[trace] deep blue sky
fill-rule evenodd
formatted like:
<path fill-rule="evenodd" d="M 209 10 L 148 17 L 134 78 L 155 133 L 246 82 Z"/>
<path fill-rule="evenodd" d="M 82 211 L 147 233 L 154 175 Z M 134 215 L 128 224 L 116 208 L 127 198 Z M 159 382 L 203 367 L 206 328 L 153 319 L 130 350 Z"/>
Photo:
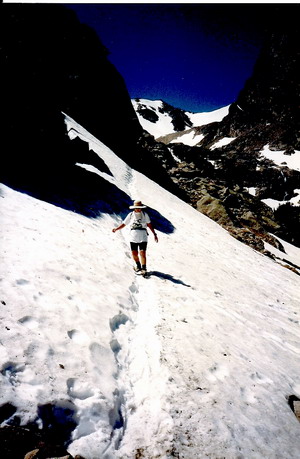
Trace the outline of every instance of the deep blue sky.
<path fill-rule="evenodd" d="M 141 4 L 69 4 L 65 6 L 74 9 L 80 21 L 91 26 L 109 51 L 109 58 L 124 78 L 130 97 L 135 98 L 162 99 L 176 107 L 195 112 L 210 111 L 229 104 L 233 102 L 251 74 L 261 46 L 265 14 L 269 15 L 276 5 L 270 4 Z"/>

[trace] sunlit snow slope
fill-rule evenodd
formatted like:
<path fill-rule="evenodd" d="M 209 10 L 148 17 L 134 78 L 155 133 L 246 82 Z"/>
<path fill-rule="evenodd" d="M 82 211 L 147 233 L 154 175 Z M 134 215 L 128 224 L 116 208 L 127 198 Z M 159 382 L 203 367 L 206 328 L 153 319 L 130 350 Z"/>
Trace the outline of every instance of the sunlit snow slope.
<path fill-rule="evenodd" d="M 87 165 L 78 165 L 114 184 L 131 199 L 142 199 L 155 213 L 159 238 L 158 244 L 149 236 L 148 269 L 153 273 L 148 280 L 134 275 L 126 230 L 113 234 L 111 229 L 121 222 L 120 214 L 102 213 L 96 218 L 89 218 L 1 186 L 1 245 L 0 386 L 0 404 L 11 403 L 24 424 L 37 418 L 37 407 L 50 403 L 58 407 L 73 409 L 76 425 L 68 449 L 72 455 L 80 454 L 87 459 L 143 458 L 254 458 L 283 459 L 300 458 L 300 424 L 287 403 L 287 396 L 300 396 L 300 299 L 299 276 L 232 238 L 224 229 L 147 178 L 130 168 L 110 150 L 90 135 L 70 118 L 66 117 L 70 136 L 80 135 L 105 162 L 112 176 Z M 296 248 L 291 256 L 300 256 Z"/>

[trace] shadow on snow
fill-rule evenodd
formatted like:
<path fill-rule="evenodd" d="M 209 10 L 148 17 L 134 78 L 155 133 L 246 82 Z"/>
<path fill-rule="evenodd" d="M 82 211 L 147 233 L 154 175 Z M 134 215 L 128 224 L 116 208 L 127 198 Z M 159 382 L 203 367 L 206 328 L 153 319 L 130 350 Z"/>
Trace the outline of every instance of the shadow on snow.
<path fill-rule="evenodd" d="M 95 173 L 88 171 L 75 163 L 83 163 L 92 165 L 100 171 L 112 175 L 104 161 L 95 153 L 87 149 L 83 142 L 77 142 L 73 140 L 71 154 L 67 155 L 68 162 L 58 161 L 56 165 L 47 162 L 44 167 L 38 167 L 38 160 L 35 168 L 12 167 L 7 174 L 2 172 L 2 182 L 17 190 L 54 205 L 90 218 L 99 218 L 103 214 L 118 215 L 122 220 L 130 212 L 129 207 L 132 203 L 130 196 L 104 178 Z M 154 209 L 147 208 L 151 221 L 157 230 L 170 235 L 175 229 L 171 222 Z"/>
<path fill-rule="evenodd" d="M 179 284 L 187 287 L 191 287 L 192 286 L 185 283 L 179 279 L 174 278 L 172 275 L 164 273 L 157 271 L 152 271 L 150 272 L 151 276 L 155 276 L 161 279 L 170 281 L 176 284 Z"/>

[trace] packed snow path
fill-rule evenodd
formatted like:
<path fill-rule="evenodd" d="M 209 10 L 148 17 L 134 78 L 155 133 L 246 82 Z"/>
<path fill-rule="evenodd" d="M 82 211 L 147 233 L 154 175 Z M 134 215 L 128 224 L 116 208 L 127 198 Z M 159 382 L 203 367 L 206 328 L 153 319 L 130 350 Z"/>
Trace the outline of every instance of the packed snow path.
<path fill-rule="evenodd" d="M 40 425 L 45 425 L 42 408 L 50 404 L 62 415 L 73 410 L 76 424 L 68 450 L 74 455 L 79 453 L 87 459 L 184 458 L 256 458 L 283 459 L 298 458 L 300 449 L 300 424 L 286 402 L 289 395 L 300 397 L 300 377 L 299 277 L 234 239 L 222 228 L 125 164 L 108 149 L 67 117 L 70 135 L 85 138 L 109 168 L 111 175 L 86 164 L 80 166 L 108 181 L 130 199 L 141 199 L 156 213 L 160 227 L 158 245 L 149 235 L 148 266 L 153 275 L 148 279 L 137 277 L 133 272 L 126 230 L 113 234 L 111 230 L 120 223 L 122 216 L 112 212 L 102 213 L 96 218 L 89 218 L 17 192 L 5 186 L 1 188 L 1 227 L 3 250 L 1 269 L 0 364 L 1 404 L 10 403 L 24 424 L 35 419 L 38 412 Z M 293 246 L 293 256 L 300 253 Z"/>

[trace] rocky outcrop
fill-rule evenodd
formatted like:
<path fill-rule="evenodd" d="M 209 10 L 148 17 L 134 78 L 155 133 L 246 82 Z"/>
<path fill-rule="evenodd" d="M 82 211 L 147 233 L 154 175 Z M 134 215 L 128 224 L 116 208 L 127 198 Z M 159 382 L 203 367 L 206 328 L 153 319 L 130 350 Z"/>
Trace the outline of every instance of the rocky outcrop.
<path fill-rule="evenodd" d="M 254 198 L 236 187 L 233 191 L 225 187 L 215 186 L 207 186 L 203 185 L 202 193 L 203 195 L 197 203 L 197 209 L 218 223 L 229 231 L 234 237 L 261 252 L 265 253 L 264 242 L 267 242 L 280 250 L 284 252 L 284 249 L 277 239 L 269 234 L 273 232 L 281 226 L 275 220 L 271 209 L 267 206 L 259 202 Z"/>
<path fill-rule="evenodd" d="M 143 147 L 150 154 L 154 155 L 164 168 L 174 182 L 183 193 L 183 198 L 195 208 L 225 228 L 233 237 L 279 262 L 297 274 L 300 274 L 300 267 L 289 264 L 284 257 L 285 252 L 283 246 L 274 235 L 296 245 L 300 245 L 299 234 L 299 208 L 291 206 L 282 206 L 275 212 L 261 200 L 270 196 L 270 192 L 279 199 L 293 195 L 293 190 L 297 183 L 298 172 L 287 169 L 276 168 L 267 160 L 259 160 L 246 149 L 243 155 L 234 154 L 230 155 L 223 154 L 221 149 L 217 150 L 208 150 L 200 147 L 191 147 L 181 144 L 171 144 L 167 145 L 154 141 L 152 136 L 144 137 Z M 282 258 L 275 258 L 265 247 L 266 242 L 282 252 Z M 257 183 L 257 197 L 250 194 L 247 189 Z"/>
<path fill-rule="evenodd" d="M 204 214 L 218 223 L 237 239 L 247 244 L 261 252 L 265 252 L 264 241 L 285 252 L 282 246 L 276 238 L 270 235 L 280 229 L 280 225 L 277 221 L 272 210 L 258 199 L 248 193 L 237 185 L 231 189 L 226 184 L 215 180 L 211 180 L 201 177 L 195 177 L 191 180 L 182 176 L 180 171 L 173 169 L 174 177 L 185 190 L 189 197 L 192 205 Z"/>

